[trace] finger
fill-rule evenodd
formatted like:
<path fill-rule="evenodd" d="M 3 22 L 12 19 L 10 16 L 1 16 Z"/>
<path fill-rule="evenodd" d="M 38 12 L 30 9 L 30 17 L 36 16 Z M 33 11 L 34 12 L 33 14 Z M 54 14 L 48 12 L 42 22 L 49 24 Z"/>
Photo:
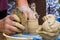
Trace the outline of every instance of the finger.
<path fill-rule="evenodd" d="M 24 26 L 17 22 L 15 22 L 11 20 L 7 19 L 6 21 L 5 19 L 5 24 L 7 24 L 18 27 L 19 28 L 24 30 L 26 28 Z"/>
<path fill-rule="evenodd" d="M 28 12 L 26 11 L 22 12 L 24 13 L 26 20 L 28 17 Z"/>
<path fill-rule="evenodd" d="M 31 10 L 27 10 L 29 11 L 24 11 L 25 17 L 31 20 L 32 19 L 36 19 L 36 17 L 33 11 Z"/>
<path fill-rule="evenodd" d="M 4 23 L 7 24 L 13 25 L 12 24 L 12 20 L 8 19 L 10 18 L 5 18 L 5 19 Z"/>
<path fill-rule="evenodd" d="M 8 20 L 6 19 L 14 20 L 18 22 L 20 22 L 20 19 L 17 15 L 13 14 L 11 15 L 9 15 L 4 19 Z"/>
<path fill-rule="evenodd" d="M 16 22 L 20 22 L 20 18 L 16 15 L 14 14 L 9 17 L 12 18 L 13 16 L 13 20 L 18 21 Z"/>
<path fill-rule="evenodd" d="M 21 30 L 20 30 L 15 27 L 8 24 L 5 24 L 6 28 L 5 27 L 5 31 L 6 29 L 13 32 L 21 32 Z"/>
<path fill-rule="evenodd" d="M 13 26 L 15 26 L 19 28 L 24 30 L 26 28 L 24 26 L 17 22 L 15 22 L 9 19 L 7 19 L 6 21 L 5 19 L 5 24 L 9 24 Z"/>
<path fill-rule="evenodd" d="M 35 19 L 36 19 L 36 17 L 34 13 L 36 12 L 30 11 L 29 12 L 29 18 L 30 20 Z"/>
<path fill-rule="evenodd" d="M 12 24 L 16 27 L 23 30 L 26 28 L 24 26 L 17 22 L 12 21 Z"/>
<path fill-rule="evenodd" d="M 4 33 L 8 35 L 10 35 L 16 33 L 9 30 L 5 29 L 7 30 L 4 30 Z"/>

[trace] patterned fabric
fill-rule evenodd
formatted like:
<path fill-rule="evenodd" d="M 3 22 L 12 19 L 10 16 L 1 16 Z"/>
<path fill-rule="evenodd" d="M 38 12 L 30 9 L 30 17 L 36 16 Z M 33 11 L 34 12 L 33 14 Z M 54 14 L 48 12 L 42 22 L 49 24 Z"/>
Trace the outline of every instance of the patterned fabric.
<path fill-rule="evenodd" d="M 58 0 L 46 0 L 46 14 L 54 14 L 55 16 L 59 16 L 59 12 L 56 10 L 59 9 L 60 5 L 58 2 Z"/>
<path fill-rule="evenodd" d="M 10 14 L 11 14 L 12 10 L 12 9 L 16 8 L 16 5 L 14 1 L 8 3 L 8 8 L 7 13 Z"/>
<path fill-rule="evenodd" d="M 58 0 L 46 0 L 46 14 L 54 14 L 56 17 L 59 16 L 59 12 L 56 10 L 59 9 L 60 5 L 58 2 Z M 10 14 L 11 14 L 13 8 L 17 7 L 16 6 L 15 2 L 11 1 L 13 2 L 9 2 L 8 5 L 8 9 L 7 13 Z"/>

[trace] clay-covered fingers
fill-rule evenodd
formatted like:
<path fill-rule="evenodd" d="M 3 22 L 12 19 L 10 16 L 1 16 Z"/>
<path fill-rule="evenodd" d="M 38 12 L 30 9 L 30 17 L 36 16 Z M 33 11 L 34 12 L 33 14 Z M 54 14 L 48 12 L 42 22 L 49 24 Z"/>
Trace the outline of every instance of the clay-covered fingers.
<path fill-rule="evenodd" d="M 42 18 L 44 22 L 45 21 L 49 19 L 51 19 L 56 20 L 55 16 L 51 14 L 50 14 L 48 15 L 47 15 Z"/>
<path fill-rule="evenodd" d="M 29 15 L 29 19 L 36 19 L 36 17 L 34 13 L 35 12 L 30 12 Z"/>
<path fill-rule="evenodd" d="M 55 36 L 57 34 L 53 33 L 47 32 L 44 31 L 43 33 L 50 36 Z"/>
<path fill-rule="evenodd" d="M 5 24 L 5 26 L 4 33 L 9 34 L 7 35 L 12 34 L 13 34 L 17 32 L 22 33 L 20 32 L 22 31 L 17 28 L 8 24 Z"/>
<path fill-rule="evenodd" d="M 25 27 L 19 23 L 11 20 L 10 19 L 6 19 L 5 22 L 5 24 L 8 24 L 14 26 L 23 30 L 25 29 Z"/>
<path fill-rule="evenodd" d="M 19 33 L 22 32 L 23 29 L 24 31 L 25 27 L 18 22 L 13 21 L 14 19 L 15 16 L 16 18 L 16 14 L 13 18 L 13 16 L 10 17 L 10 15 L 8 16 L 4 19 L 4 24 L 5 28 L 4 26 L 5 30 L 4 28 L 4 33 L 9 34 L 13 34 L 17 32 Z M 18 19 L 19 19 L 19 18 L 18 17 Z M 22 29 L 22 30 L 21 31 L 21 29 Z"/>
<path fill-rule="evenodd" d="M 40 33 L 42 29 L 42 25 L 39 25 L 39 27 L 36 31 L 36 33 Z"/>
<path fill-rule="evenodd" d="M 13 15 L 9 15 L 5 18 L 7 19 L 8 17 L 10 20 L 14 20 L 18 22 L 20 22 L 20 18 L 15 14 L 11 14 Z"/>
<path fill-rule="evenodd" d="M 36 19 L 35 12 L 32 12 L 34 11 L 30 9 L 29 14 L 29 18 L 32 19 Z"/>
<path fill-rule="evenodd" d="M 9 30 L 4 30 L 4 33 L 8 35 L 9 35 L 16 33 Z"/>
<path fill-rule="evenodd" d="M 12 21 L 13 26 L 17 26 L 16 27 L 21 29 L 24 30 L 25 28 L 23 25 L 17 22 Z"/>
<path fill-rule="evenodd" d="M 55 36 L 57 34 L 53 33 L 48 33 L 49 36 Z"/>
<path fill-rule="evenodd" d="M 8 24 L 4 25 L 6 26 L 8 30 L 15 32 L 20 32 L 22 31 L 17 28 Z"/>
<path fill-rule="evenodd" d="M 25 14 L 26 18 L 31 19 L 29 20 L 33 19 L 36 19 L 36 17 L 33 11 L 29 8 L 29 9 L 22 12 Z"/>

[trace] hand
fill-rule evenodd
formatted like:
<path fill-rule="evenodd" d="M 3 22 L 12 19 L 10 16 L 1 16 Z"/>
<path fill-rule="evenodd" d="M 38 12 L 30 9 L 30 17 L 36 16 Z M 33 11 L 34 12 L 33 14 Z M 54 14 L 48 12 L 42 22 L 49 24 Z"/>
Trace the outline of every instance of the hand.
<path fill-rule="evenodd" d="M 24 30 L 26 28 L 24 26 L 17 22 L 13 21 L 15 18 L 16 21 L 20 21 L 19 18 L 15 15 L 9 15 L 1 21 L 3 25 L 1 26 L 0 27 L 1 31 L 2 31 L 7 34 L 10 35 L 8 34 L 13 34 L 17 32 L 21 32 L 22 31 L 20 29 Z M 18 28 L 19 28 L 19 29 L 18 30 Z"/>
<path fill-rule="evenodd" d="M 28 0 L 16 0 L 17 4 L 17 7 L 22 10 L 26 17 L 27 18 L 30 20 L 32 19 L 36 19 L 34 12 L 29 8 Z"/>
<path fill-rule="evenodd" d="M 25 6 L 22 6 L 21 9 L 25 15 L 27 19 L 28 17 L 29 20 L 36 19 L 35 13 L 33 12 L 34 11 L 29 8 L 30 7 Z"/>

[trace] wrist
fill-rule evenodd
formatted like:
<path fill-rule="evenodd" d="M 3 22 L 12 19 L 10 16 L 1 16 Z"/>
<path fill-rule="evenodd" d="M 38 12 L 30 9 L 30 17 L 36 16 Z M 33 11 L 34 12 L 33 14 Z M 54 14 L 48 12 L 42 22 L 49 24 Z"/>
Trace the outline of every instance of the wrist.
<path fill-rule="evenodd" d="M 30 6 L 28 4 L 28 1 L 26 0 L 16 0 L 18 8 L 19 7 L 20 7 L 24 5 L 26 6 Z"/>
<path fill-rule="evenodd" d="M 28 6 L 22 5 L 24 6 L 18 7 L 19 10 L 24 11 L 28 10 L 29 12 L 30 8 Z"/>

